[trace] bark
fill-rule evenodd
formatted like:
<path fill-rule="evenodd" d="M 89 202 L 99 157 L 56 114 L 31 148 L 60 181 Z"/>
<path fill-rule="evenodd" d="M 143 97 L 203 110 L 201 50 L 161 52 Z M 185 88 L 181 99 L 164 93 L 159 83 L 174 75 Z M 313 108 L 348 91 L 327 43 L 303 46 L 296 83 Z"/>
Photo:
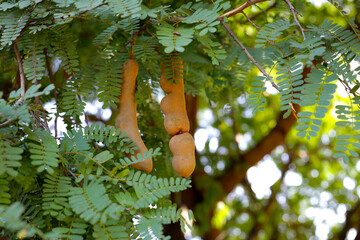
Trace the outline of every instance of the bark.
<path fill-rule="evenodd" d="M 183 232 L 181 230 L 180 224 L 181 223 L 178 222 L 174 223 L 168 224 L 164 226 L 164 234 L 165 236 L 169 236 L 172 238 L 170 239 L 179 240 L 185 240 L 185 238 Z"/>
<path fill-rule="evenodd" d="M 225 175 L 224 175 L 219 179 L 226 193 L 230 193 L 242 180 L 246 175 L 247 170 L 252 166 L 256 165 L 266 154 L 270 154 L 277 146 L 283 143 L 287 134 L 296 121 L 296 118 L 292 115 L 286 119 L 282 118 L 283 113 L 279 114 L 276 126 L 253 148 L 245 154 L 239 156 L 238 161 L 231 166 L 229 168 Z M 295 105 L 294 107 L 297 112 L 299 109 L 299 105 Z"/>
<path fill-rule="evenodd" d="M 234 9 L 225 13 L 218 18 L 218 20 L 219 20 L 225 17 L 229 18 L 230 17 L 242 12 L 247 8 L 252 5 L 262 2 L 268 1 L 270 0 L 255 0 L 251 1 L 247 1 L 243 4 L 237 8 Z"/>
<path fill-rule="evenodd" d="M 359 200 L 351 209 L 347 211 L 345 223 L 342 229 L 339 234 L 335 237 L 332 239 L 341 240 L 345 240 L 347 236 L 348 231 L 352 228 L 353 228 L 357 229 L 358 233 L 355 239 L 360 239 L 360 234 L 359 236 L 360 230 L 360 216 L 359 218 L 360 210 L 360 202 Z"/>
<path fill-rule="evenodd" d="M 276 200 L 276 196 L 279 192 L 282 184 L 283 184 L 284 178 L 286 173 L 289 169 L 290 164 L 293 162 L 294 158 L 295 157 L 291 157 L 287 164 L 285 164 L 282 170 L 281 177 L 275 185 L 271 188 L 272 192 L 269 199 L 268 199 L 266 204 L 261 211 L 266 213 L 266 218 L 262 221 L 256 221 L 253 226 L 248 235 L 247 239 L 250 240 L 256 240 L 261 229 L 267 224 L 268 224 L 270 219 L 271 215 L 276 208 L 277 204 Z"/>
<path fill-rule="evenodd" d="M 190 133 L 193 137 L 197 126 L 197 120 L 198 102 L 198 96 L 194 96 L 186 94 L 185 97 L 186 103 L 186 107 L 187 113 L 190 123 Z"/>

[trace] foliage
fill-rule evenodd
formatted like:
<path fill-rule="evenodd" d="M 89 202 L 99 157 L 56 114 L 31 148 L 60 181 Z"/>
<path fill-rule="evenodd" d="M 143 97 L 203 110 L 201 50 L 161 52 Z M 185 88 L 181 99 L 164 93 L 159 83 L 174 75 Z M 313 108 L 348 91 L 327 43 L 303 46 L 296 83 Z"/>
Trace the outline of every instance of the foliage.
<path fill-rule="evenodd" d="M 167 78 L 175 82 L 180 73 L 185 80 L 187 93 L 201 100 L 199 114 L 210 112 L 214 119 L 207 120 L 213 135 L 208 135 L 198 161 L 198 169 L 206 172 L 195 176 L 197 189 L 203 195 L 195 210 L 199 223 L 193 233 L 202 236 L 215 226 L 232 236 L 237 236 L 236 227 L 241 225 L 240 238 L 249 237 L 258 222 L 266 226 L 263 231 L 266 236 L 273 234 L 272 229 L 278 229 L 280 238 L 293 238 L 297 234 L 307 239 L 315 233 L 309 219 L 287 223 L 285 215 L 304 216 L 304 208 L 309 208 L 309 196 L 300 191 L 287 192 L 281 189 L 281 183 L 273 185 L 272 192 L 284 195 L 287 201 L 270 216 L 265 216 L 262 206 L 272 206 L 263 203 L 276 197 L 258 200 L 245 180 L 240 183 L 247 197 L 222 199 L 227 207 L 212 209 L 223 193 L 218 180 L 232 169 L 234 162 L 243 161 L 240 171 L 250 168 L 256 161 L 238 158 L 258 143 L 276 124 L 276 115 L 279 111 L 282 119 L 296 118 L 296 125 L 283 149 L 269 153 L 279 167 L 287 171 L 296 169 L 305 180 L 316 170 L 322 181 L 328 181 L 328 171 L 337 172 L 355 166 L 360 150 L 359 67 L 353 67 L 360 59 L 360 33 L 355 1 L 329 1 L 325 8 L 316 8 L 306 1 L 294 0 L 295 14 L 303 12 L 305 16 L 298 25 L 286 1 L 263 1 L 259 5 L 246 0 L 252 7 L 238 13 L 236 18 L 224 18 L 248 50 L 245 54 L 220 24 L 220 15 L 244 5 L 244 1 L 204 1 L 76 0 L 60 1 L 21 0 L 0 2 L 0 36 L 1 66 L 0 81 L 4 89 L 0 95 L 0 234 L 7 238 L 80 239 L 169 239 L 163 231 L 167 224 L 179 222 L 183 231 L 191 225 L 184 218 L 181 208 L 168 199 L 191 187 L 191 180 L 177 177 L 171 169 L 168 136 L 163 128 L 163 118 L 156 98 L 163 94 L 159 89 L 160 66 L 174 66 L 166 71 Z M 131 55 L 139 64 L 136 92 L 139 127 L 149 151 L 133 156 L 137 144 L 124 136 L 127 129 L 117 129 L 112 126 L 117 113 L 123 74 L 122 65 Z M 150 157 L 154 159 L 154 172 L 147 174 L 133 169 L 131 165 Z M 355 190 L 347 192 L 337 186 L 338 191 L 333 194 L 336 203 L 344 202 L 344 196 L 353 195 Z M 300 225 L 291 236 L 282 229 L 289 225 Z M 305 185 L 319 195 L 323 188 L 312 186 L 311 180 Z M 95 103 L 99 108 L 97 114 L 90 114 L 89 103 Z M 110 120 L 99 116 L 107 111 L 113 112 Z M 302 162 L 305 149 L 312 162 Z M 262 72 L 249 60 L 250 55 L 259 66 L 265 68 Z M 346 99 L 339 95 L 340 88 L 345 89 Z M 295 156 L 286 164 L 284 155 Z M 307 171 L 299 168 L 301 164 L 310 166 Z M 276 87 L 277 93 L 271 93 L 269 86 Z M 205 129 L 204 122 L 199 121 L 199 129 Z M 210 213 L 213 209 L 213 221 L 209 221 Z M 318 144 L 328 138 L 328 144 Z M 334 178 L 329 184 L 339 184 Z M 245 135 L 251 139 L 244 144 Z M 188 218 L 194 219 L 190 209 Z M 329 18 L 320 17 L 320 11 Z M 273 223 L 281 222 L 276 226 L 268 227 Z M 353 199 L 345 203 L 355 204 Z"/>
<path fill-rule="evenodd" d="M 118 48 L 113 39 L 120 28 L 128 38 L 138 27 L 141 9 L 140 1 L 131 1 L 109 1 L 106 5 L 101 1 L 63 1 L 41 2 L 31 1 L 14 4 L 5 2 L 1 4 L 2 18 L 1 26 L 6 26 L 1 33 L 1 45 L 4 52 L 9 52 L 11 46 L 18 47 L 23 57 L 23 68 L 26 79 L 24 95 L 20 89 L 9 93 L 0 102 L 1 113 L 0 118 L 5 127 L 0 128 L 0 168 L 0 219 L 1 235 L 12 238 L 37 237 L 45 239 L 63 238 L 70 239 L 85 239 L 92 236 L 96 239 L 128 239 L 138 237 L 148 239 L 154 236 L 164 238 L 162 224 L 181 221 L 184 227 L 185 220 L 180 209 L 170 203 L 168 199 L 171 193 L 182 191 L 190 187 L 190 180 L 172 177 L 168 174 L 162 177 L 131 170 L 131 165 L 144 159 L 157 157 L 164 161 L 159 148 L 133 156 L 137 144 L 124 136 L 126 129 L 119 129 L 103 124 L 92 124 L 85 126 L 78 124 L 84 116 L 85 103 L 81 99 L 90 99 L 95 96 L 103 103 L 103 109 L 110 107 L 116 110 L 122 81 L 122 64 L 128 55 Z M 109 9 L 114 13 L 104 17 L 103 22 L 110 22 L 110 27 L 99 24 L 95 39 L 90 43 L 94 54 L 89 61 L 83 58 L 77 48 L 79 44 L 73 31 L 72 24 L 76 16 L 80 17 L 90 11 L 88 16 L 97 18 L 98 14 Z M 58 121 L 58 118 L 68 119 L 68 131 L 57 137 L 58 129 L 50 129 L 47 123 L 51 120 Z M 56 114 L 52 116 L 40 106 L 53 98 L 56 102 Z M 146 45 L 142 48 L 150 55 L 154 54 Z M 135 51 L 136 57 L 142 56 L 142 52 Z M 155 48 L 159 43 L 150 42 Z M 150 236 L 148 226 L 152 229 Z M 112 17 L 117 16 L 118 22 Z M 54 69 L 55 64 L 60 70 Z M 156 211 L 149 211 L 155 207 Z"/>
<path fill-rule="evenodd" d="M 2 160 L 1 185 L 2 206 L 0 214 L 6 235 L 14 235 L 26 237 L 30 237 L 36 234 L 43 238 L 61 237 L 84 238 L 92 228 L 96 238 L 103 239 L 106 231 L 115 239 L 129 238 L 135 234 L 146 235 L 147 231 L 139 227 L 123 228 L 133 220 L 134 215 L 141 216 L 142 220 L 162 217 L 159 212 L 148 213 L 149 204 L 160 204 L 167 203 L 166 197 L 172 192 L 180 191 L 190 187 L 190 180 L 176 178 L 162 179 L 139 171 L 129 170 L 129 165 L 146 158 L 160 155 L 159 149 L 149 151 L 148 155 L 122 159 L 115 158 L 108 150 L 117 151 L 118 145 L 121 152 L 132 152 L 135 144 L 124 137 L 120 130 L 110 126 L 106 127 L 97 125 L 70 131 L 60 139 L 60 146 L 56 145 L 56 140 L 46 131 L 39 128 L 32 132 L 29 127 L 22 125 L 17 130 L 12 127 L 2 128 Z M 30 182 L 32 177 L 38 184 L 26 187 L 23 182 L 16 182 L 17 176 L 21 174 L 18 170 L 26 166 L 29 171 L 34 171 L 33 176 L 26 176 Z M 16 193 L 22 199 L 32 195 L 34 191 L 40 192 L 40 204 L 34 210 L 35 199 L 29 199 L 27 210 L 22 206 L 20 200 L 11 196 Z M 27 215 L 23 216 L 25 211 L 36 211 L 30 214 L 43 217 L 46 224 L 38 225 L 35 218 L 29 226 L 25 221 L 32 221 Z M 89 148 L 92 140 L 105 143 L 105 148 Z M 172 221 L 184 220 L 179 209 L 177 216 L 173 216 Z M 28 158 L 23 158 L 21 154 L 30 155 L 31 165 L 27 165 Z M 15 184 L 15 188 L 10 189 L 6 186 L 11 181 Z M 11 146 L 9 141 L 19 141 L 16 147 Z M 128 197 L 133 203 L 129 204 Z M 19 193 L 16 189 L 23 189 Z M 155 230 L 154 234 L 161 234 Z M 43 174 L 46 169 L 47 174 Z M 165 210 L 168 205 L 164 205 Z"/>

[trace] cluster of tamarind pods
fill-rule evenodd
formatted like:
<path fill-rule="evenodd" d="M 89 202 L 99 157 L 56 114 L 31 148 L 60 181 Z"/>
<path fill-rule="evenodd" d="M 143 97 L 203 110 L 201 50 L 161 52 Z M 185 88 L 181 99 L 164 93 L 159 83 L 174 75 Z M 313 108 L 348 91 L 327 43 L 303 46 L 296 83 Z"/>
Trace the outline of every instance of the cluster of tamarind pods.
<path fill-rule="evenodd" d="M 170 149 L 173 154 L 172 165 L 175 172 L 184 177 L 190 176 L 195 168 L 195 147 L 194 140 L 189 132 L 190 126 L 186 111 L 186 106 L 184 92 L 183 67 L 181 58 L 177 57 L 171 62 L 171 66 L 163 65 L 161 67 L 162 74 L 160 80 L 160 86 L 167 95 L 161 100 L 160 107 L 165 116 L 164 123 L 165 130 L 171 135 L 169 145 Z M 126 132 L 126 136 L 133 141 L 137 143 L 138 148 L 135 152 L 135 157 L 138 153 L 142 154 L 148 151 L 140 135 L 137 122 L 136 112 L 135 91 L 136 79 L 138 71 L 138 65 L 135 59 L 131 58 L 122 65 L 124 70 L 122 87 L 119 99 L 119 112 L 116 119 L 115 127 L 119 128 Z M 147 173 L 151 172 L 153 165 L 152 159 L 150 158 L 132 165 L 134 167 L 146 171 Z M 170 67 L 176 74 L 172 82 L 166 77 L 166 69 Z"/>

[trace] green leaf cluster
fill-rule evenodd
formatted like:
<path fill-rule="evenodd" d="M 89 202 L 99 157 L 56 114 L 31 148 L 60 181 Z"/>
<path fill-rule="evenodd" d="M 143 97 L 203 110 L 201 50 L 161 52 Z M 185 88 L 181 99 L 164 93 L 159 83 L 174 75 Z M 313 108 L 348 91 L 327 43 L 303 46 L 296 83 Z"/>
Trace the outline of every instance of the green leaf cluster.
<path fill-rule="evenodd" d="M 258 31 L 255 48 L 265 48 L 265 61 L 271 72 L 276 70 L 276 80 L 271 84 L 275 83 L 280 97 L 280 110 L 284 112 L 282 117 L 286 118 L 292 115 L 297 115 L 298 123 L 296 127 L 298 137 L 304 137 L 308 140 L 313 137 L 317 137 L 323 125 L 323 120 L 335 107 L 338 119 L 336 126 L 345 128 L 343 130 L 339 129 L 338 143 L 333 156 L 343 158 L 348 162 L 349 156 L 358 157 L 356 139 L 357 133 L 351 134 L 345 133 L 350 125 L 355 126 L 357 122 L 356 117 L 357 109 L 356 101 L 360 84 L 357 78 L 360 68 L 350 67 L 354 62 L 359 60 L 360 41 L 358 28 L 354 25 L 351 19 L 347 19 L 352 30 L 347 29 L 331 20 L 324 20 L 320 26 L 308 26 L 309 31 L 305 33 L 305 39 L 300 35 L 289 33 L 298 27 L 284 19 L 280 19 L 274 22 L 266 24 Z M 251 108 L 264 110 L 264 106 L 266 102 L 265 76 L 260 76 L 250 82 L 251 93 L 248 98 Z M 337 98 L 337 84 L 344 85 L 350 100 L 350 104 L 334 103 L 333 99 Z M 301 111 L 296 114 L 295 105 L 302 106 Z"/>

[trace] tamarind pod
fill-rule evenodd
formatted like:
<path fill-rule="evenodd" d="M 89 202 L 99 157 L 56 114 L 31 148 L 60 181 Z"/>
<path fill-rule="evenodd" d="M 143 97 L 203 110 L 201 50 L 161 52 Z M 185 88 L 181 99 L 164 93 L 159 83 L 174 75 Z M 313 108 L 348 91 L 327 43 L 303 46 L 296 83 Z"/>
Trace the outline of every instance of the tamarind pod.
<path fill-rule="evenodd" d="M 162 111 L 165 115 L 164 122 L 164 126 L 167 132 L 171 135 L 175 135 L 179 133 L 180 132 L 188 132 L 190 129 L 190 123 L 186 113 L 186 107 L 185 102 L 181 102 L 181 97 L 179 97 L 179 94 L 171 93 L 164 97 L 160 103 L 160 107 Z"/>
<path fill-rule="evenodd" d="M 175 135 L 179 133 L 186 132 L 190 131 L 190 124 L 187 116 L 184 92 L 184 82 L 182 78 L 176 77 L 177 83 L 171 83 L 166 79 L 165 72 L 166 68 L 163 66 L 161 66 L 162 71 L 162 75 L 160 80 L 160 84 L 163 90 L 168 93 L 162 100 L 160 104 L 160 108 L 165 115 L 164 126 L 167 132 L 171 135 Z M 179 62 L 181 65 L 182 67 L 182 62 Z"/>
<path fill-rule="evenodd" d="M 138 153 L 143 154 L 145 151 L 148 152 L 148 150 L 143 141 L 139 132 L 136 113 L 135 85 L 138 71 L 138 65 L 135 59 L 129 59 L 123 64 L 124 74 L 123 81 L 121 89 L 121 94 L 119 97 L 119 112 L 116 119 L 115 123 L 115 127 L 120 129 L 126 132 L 126 136 L 133 141 L 136 142 L 137 150 L 135 150 L 135 156 L 136 158 Z M 153 164 L 152 159 L 148 158 L 138 163 L 132 164 L 133 167 L 146 171 L 148 173 L 152 170 Z"/>
<path fill-rule="evenodd" d="M 165 115 L 164 124 L 164 126 L 167 132 L 171 135 L 175 135 L 180 132 L 188 132 L 190 129 L 190 123 L 187 116 L 185 103 L 180 108 L 181 102 L 178 102 L 178 94 L 170 93 L 164 97 L 160 103 L 160 107 L 162 111 Z"/>
<path fill-rule="evenodd" d="M 165 115 L 168 114 L 168 113 L 173 111 L 173 108 L 171 106 L 171 102 L 173 102 L 175 101 L 170 98 L 174 98 L 174 95 L 176 98 L 176 95 L 170 94 L 166 95 L 165 95 L 160 102 L 160 108 L 161 110 Z"/>
<path fill-rule="evenodd" d="M 191 175 L 195 168 L 195 146 L 193 137 L 188 132 L 190 128 L 190 124 L 187 116 L 184 92 L 184 87 L 182 63 L 180 57 L 179 60 L 172 63 L 171 69 L 173 72 L 175 82 L 169 82 L 165 74 L 167 66 L 161 65 L 162 74 L 160 80 L 160 87 L 168 94 L 162 100 L 160 104 L 161 109 L 165 115 L 164 126 L 167 132 L 173 135 L 169 142 L 170 149 L 173 154 L 172 164 L 174 171 L 184 177 L 187 177 Z"/>
<path fill-rule="evenodd" d="M 195 168 L 196 163 L 195 158 L 195 145 L 194 140 L 190 133 L 183 133 L 173 136 L 170 140 L 170 144 L 169 142 L 170 149 L 173 154 L 172 165 L 175 172 L 184 177 L 190 176 L 193 172 Z"/>
<path fill-rule="evenodd" d="M 180 133 L 189 132 L 190 128 L 190 124 L 188 118 L 183 113 L 175 112 L 177 113 L 172 113 L 172 114 L 164 118 L 164 126 L 167 132 L 171 135 L 175 135 Z"/>
<path fill-rule="evenodd" d="M 174 93 L 170 93 L 163 98 L 160 104 L 160 107 L 163 112 L 165 116 L 164 119 L 164 126 L 167 132 L 171 135 L 175 135 L 179 133 L 180 132 L 188 132 L 190 129 L 190 124 L 186 111 L 186 107 L 184 99 L 179 96 L 179 94 Z"/>

